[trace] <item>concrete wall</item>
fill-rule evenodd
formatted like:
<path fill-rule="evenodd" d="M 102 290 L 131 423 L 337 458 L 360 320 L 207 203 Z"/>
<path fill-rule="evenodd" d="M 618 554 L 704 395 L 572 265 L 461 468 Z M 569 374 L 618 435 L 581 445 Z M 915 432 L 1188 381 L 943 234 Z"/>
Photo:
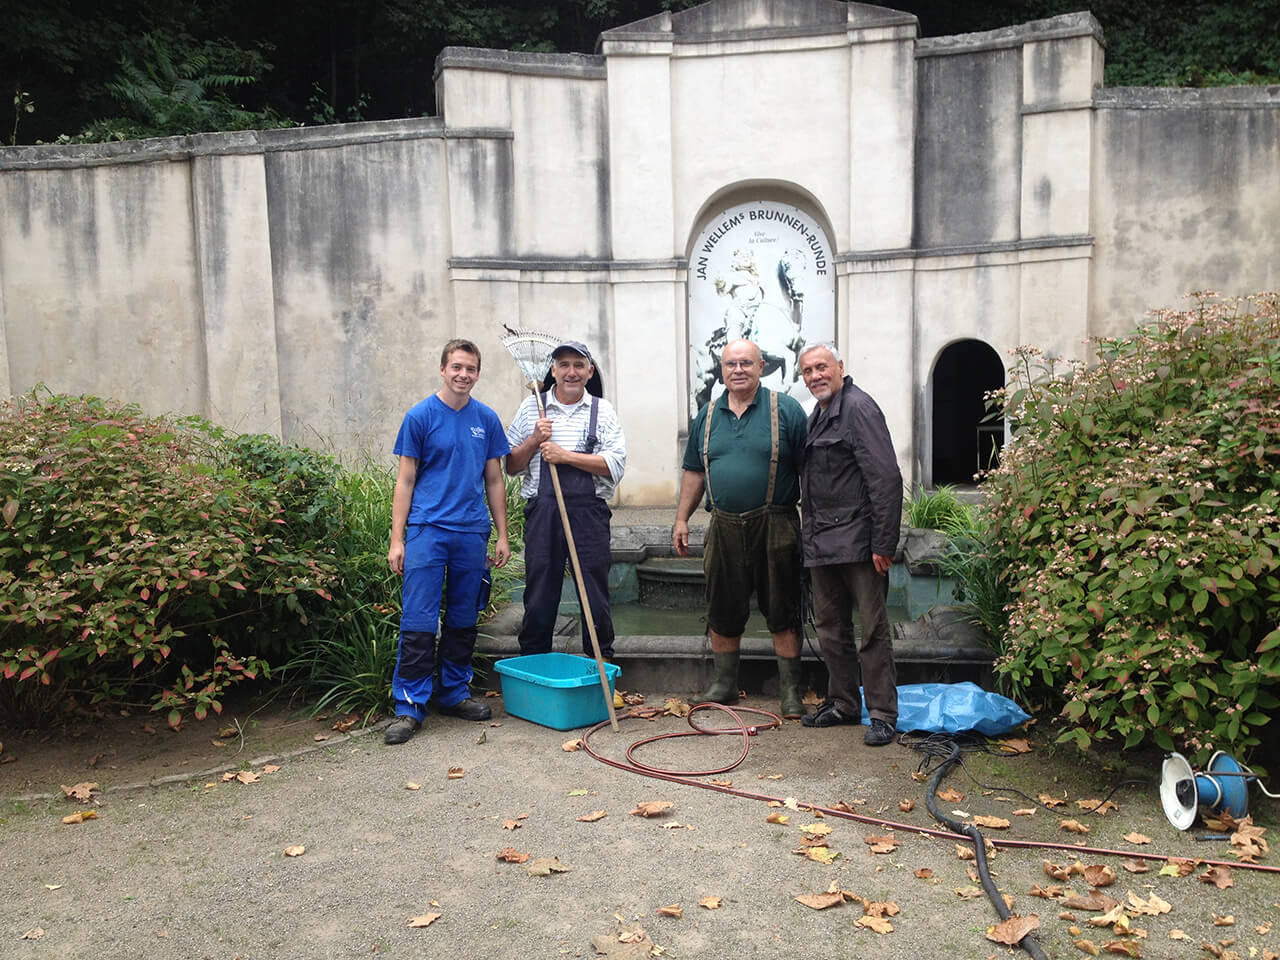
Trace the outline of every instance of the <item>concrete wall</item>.
<path fill-rule="evenodd" d="M 509 419 L 522 397 L 522 378 L 500 343 L 504 325 L 580 338 L 593 345 L 631 441 L 631 462 L 618 499 L 628 504 L 672 504 L 686 410 L 688 248 L 721 203 L 769 199 L 796 205 L 826 227 L 835 250 L 837 334 L 851 373 L 884 407 L 907 479 L 929 482 L 933 365 L 948 343 L 978 337 L 1002 354 L 1023 342 L 1078 357 L 1088 336 L 1129 330 L 1150 306 L 1171 305 L 1192 288 L 1236 293 L 1276 287 L 1280 222 L 1280 89 L 1264 88 L 1207 91 L 1102 89 L 1102 28 L 1084 13 L 979 34 L 922 40 L 910 14 L 837 0 L 717 0 L 605 32 L 596 55 L 546 55 L 448 48 L 436 64 L 437 118 L 89 146 L 0 148 L 0 391 L 53 390 L 111 395 L 343 452 L 388 453 L 402 410 L 437 387 L 438 347 L 455 334 L 476 339 L 486 358 L 476 395 Z"/>

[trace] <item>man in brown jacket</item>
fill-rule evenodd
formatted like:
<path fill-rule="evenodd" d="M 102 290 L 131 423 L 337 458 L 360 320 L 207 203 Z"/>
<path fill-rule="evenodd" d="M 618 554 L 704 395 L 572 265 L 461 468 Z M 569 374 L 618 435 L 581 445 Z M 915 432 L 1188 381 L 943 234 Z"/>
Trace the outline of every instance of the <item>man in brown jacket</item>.
<path fill-rule="evenodd" d="M 902 506 L 902 478 L 883 413 L 871 397 L 853 384 L 834 345 L 820 344 L 808 348 L 800 355 L 800 372 L 818 405 L 809 416 L 802 481 L 802 547 L 805 566 L 811 571 L 815 625 L 829 677 L 827 698 L 814 714 L 803 717 L 804 726 L 821 727 L 861 722 L 860 667 L 870 722 L 863 741 L 870 746 L 883 746 L 894 739 L 898 709 L 895 665 L 886 607 L 888 572 L 898 545 Z M 852 608 L 858 606 L 863 631 L 856 649 L 853 643 Z"/>

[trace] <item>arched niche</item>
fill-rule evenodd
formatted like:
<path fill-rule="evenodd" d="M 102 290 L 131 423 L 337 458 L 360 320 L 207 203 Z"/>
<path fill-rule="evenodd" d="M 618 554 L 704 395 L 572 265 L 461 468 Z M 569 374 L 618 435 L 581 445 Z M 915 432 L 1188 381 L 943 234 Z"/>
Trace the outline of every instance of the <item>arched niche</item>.
<path fill-rule="evenodd" d="M 829 221 L 818 205 L 803 190 L 771 182 L 741 185 L 720 192 L 706 204 L 695 222 L 687 252 L 688 258 L 686 343 L 688 350 L 687 415 L 692 419 L 701 405 L 724 390 L 719 375 L 719 352 L 730 339 L 747 338 L 758 343 L 765 358 L 764 385 L 792 395 L 810 410 L 813 400 L 798 373 L 797 359 L 806 344 L 836 340 L 836 277 Z"/>
<path fill-rule="evenodd" d="M 951 343 L 938 355 L 931 378 L 931 478 L 933 487 L 943 484 L 973 484 L 975 473 L 995 467 L 1004 439 L 1005 430 L 1003 418 L 988 420 L 985 393 L 1005 385 L 1005 369 L 997 352 L 985 342 L 975 339 L 965 339 Z"/>

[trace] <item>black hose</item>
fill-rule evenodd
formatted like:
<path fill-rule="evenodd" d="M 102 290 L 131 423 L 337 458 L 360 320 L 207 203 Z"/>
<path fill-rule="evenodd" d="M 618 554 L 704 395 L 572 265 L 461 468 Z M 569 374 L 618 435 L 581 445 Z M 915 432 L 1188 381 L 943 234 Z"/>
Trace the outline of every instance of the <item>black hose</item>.
<path fill-rule="evenodd" d="M 958 743 L 952 742 L 950 754 L 936 769 L 927 785 L 926 802 L 929 811 L 935 820 L 954 833 L 967 835 L 974 845 L 976 865 L 982 887 L 1002 921 L 1007 920 L 1011 914 L 1003 898 L 996 887 L 991 877 L 986 855 L 985 840 L 977 827 L 971 824 L 964 824 L 946 817 L 937 807 L 937 790 L 942 780 L 951 767 L 960 760 L 960 749 Z M 1048 960 L 1047 954 L 1029 932 L 1019 941 L 1019 945 L 1036 960 Z"/>

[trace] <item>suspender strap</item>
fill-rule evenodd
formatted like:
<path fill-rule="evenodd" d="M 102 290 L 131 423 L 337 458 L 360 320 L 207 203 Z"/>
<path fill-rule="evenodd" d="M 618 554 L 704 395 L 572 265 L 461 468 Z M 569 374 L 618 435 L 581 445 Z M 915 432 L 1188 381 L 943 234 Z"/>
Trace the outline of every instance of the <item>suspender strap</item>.
<path fill-rule="evenodd" d="M 599 399 L 593 395 L 591 397 L 590 416 L 587 435 L 585 445 L 584 453 L 592 454 L 599 443 L 597 434 L 598 412 Z"/>
<path fill-rule="evenodd" d="M 770 402 L 770 418 L 771 452 L 769 477 L 765 505 L 768 506 L 772 504 L 776 484 L 779 456 L 779 414 L 777 392 L 771 390 L 769 394 Z"/>
<path fill-rule="evenodd" d="M 771 444 L 770 465 L 767 490 L 764 505 L 771 505 L 774 497 L 778 468 L 780 444 L 779 439 L 779 412 L 777 391 L 769 390 L 770 418 L 770 434 Z M 715 401 L 708 404 L 702 447 L 702 459 L 704 471 L 704 479 L 708 503 L 714 509 L 715 503 L 711 488 L 709 462 L 709 449 L 712 415 L 715 408 Z"/>
<path fill-rule="evenodd" d="M 708 404 L 702 448 L 702 458 L 704 470 L 704 478 L 707 500 L 710 506 L 714 509 L 715 503 L 711 488 L 709 464 L 709 444 L 711 433 L 712 414 L 715 408 L 715 400 L 711 399 Z"/>

